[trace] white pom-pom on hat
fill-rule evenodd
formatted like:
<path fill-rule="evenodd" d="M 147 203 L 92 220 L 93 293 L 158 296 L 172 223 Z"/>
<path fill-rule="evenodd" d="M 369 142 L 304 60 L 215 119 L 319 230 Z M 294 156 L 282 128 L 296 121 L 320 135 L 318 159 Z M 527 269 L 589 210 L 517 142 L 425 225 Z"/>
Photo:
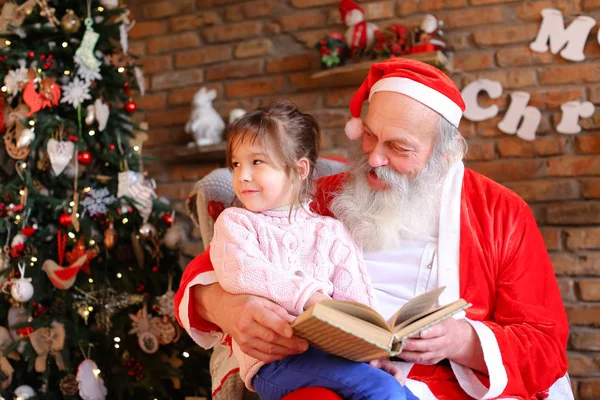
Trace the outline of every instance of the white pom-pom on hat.
<path fill-rule="evenodd" d="M 347 137 L 351 140 L 357 140 L 362 136 L 364 128 L 363 126 L 363 122 L 361 118 L 352 118 L 345 124 L 345 133 Z"/>

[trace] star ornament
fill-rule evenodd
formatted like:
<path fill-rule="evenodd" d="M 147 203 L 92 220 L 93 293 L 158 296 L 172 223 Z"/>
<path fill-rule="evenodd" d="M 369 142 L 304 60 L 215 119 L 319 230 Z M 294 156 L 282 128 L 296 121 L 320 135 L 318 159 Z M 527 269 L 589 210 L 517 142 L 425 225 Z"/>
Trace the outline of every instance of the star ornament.
<path fill-rule="evenodd" d="M 67 103 L 73 105 L 74 108 L 76 108 L 86 100 L 91 100 L 90 87 L 90 82 L 86 82 L 76 77 L 69 83 L 63 87 L 63 98 L 61 99 L 61 103 Z"/>
<path fill-rule="evenodd" d="M 83 237 L 80 237 L 75 246 L 71 251 L 66 254 L 66 259 L 69 265 L 73 264 L 74 262 L 78 260 L 83 256 L 87 256 L 85 262 L 81 265 L 80 269 L 88 274 L 91 272 L 89 267 L 90 261 L 99 254 L 94 250 L 87 250 L 85 245 L 83 241 Z"/>
<path fill-rule="evenodd" d="M 28 81 L 23 90 L 23 98 L 25 102 L 30 108 L 29 117 L 44 108 L 56 106 L 61 98 L 61 86 L 56 83 L 56 79 L 52 78 L 45 78 L 43 79 L 35 78 Z M 36 90 L 36 85 L 38 85 L 38 90 Z"/>

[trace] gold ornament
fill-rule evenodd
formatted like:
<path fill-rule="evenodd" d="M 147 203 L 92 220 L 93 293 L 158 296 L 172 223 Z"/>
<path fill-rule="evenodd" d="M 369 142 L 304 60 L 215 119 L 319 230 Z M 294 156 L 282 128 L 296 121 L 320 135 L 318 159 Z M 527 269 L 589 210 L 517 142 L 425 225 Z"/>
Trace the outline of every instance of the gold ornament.
<path fill-rule="evenodd" d="M 117 237 L 117 233 L 112 222 L 111 222 L 108 229 L 104 232 L 104 241 L 106 248 L 110 250 L 111 249 L 113 248 L 116 242 Z"/>
<path fill-rule="evenodd" d="M 23 147 L 19 147 L 17 143 L 16 132 L 15 126 L 7 129 L 4 135 L 4 141 L 6 150 L 10 157 L 17 160 L 21 160 L 25 159 L 29 155 L 30 149 L 28 146 Z"/>
<path fill-rule="evenodd" d="M 81 25 L 80 21 L 78 17 L 74 12 L 74 11 L 69 9 L 65 15 L 61 19 L 61 25 L 63 29 L 66 33 L 71 34 L 76 33 L 80 29 Z"/>

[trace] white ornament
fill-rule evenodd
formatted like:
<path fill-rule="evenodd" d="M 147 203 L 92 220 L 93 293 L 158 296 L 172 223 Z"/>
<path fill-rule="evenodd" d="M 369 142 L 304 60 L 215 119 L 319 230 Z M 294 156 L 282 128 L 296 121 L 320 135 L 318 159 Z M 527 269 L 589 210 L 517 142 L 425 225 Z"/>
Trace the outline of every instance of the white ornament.
<path fill-rule="evenodd" d="M 146 95 L 145 94 L 145 85 L 144 76 L 141 68 L 137 67 L 134 67 L 134 73 L 140 94 L 142 96 Z"/>
<path fill-rule="evenodd" d="M 119 0 L 100 0 L 100 4 L 107 9 L 111 9 L 109 10 L 115 9 L 119 7 Z"/>
<path fill-rule="evenodd" d="M 480 79 L 470 83 L 464 87 L 461 93 L 466 105 L 466 109 L 462 116 L 472 121 L 482 121 L 494 117 L 498 114 L 499 110 L 497 105 L 492 105 L 485 108 L 480 107 L 477 101 L 479 92 L 485 91 L 491 99 L 498 99 L 502 94 L 502 86 L 500 82 L 487 79 Z"/>
<path fill-rule="evenodd" d="M 502 121 L 496 126 L 503 132 L 509 134 L 515 134 L 524 140 L 531 141 L 535 140 L 535 133 L 541 121 L 541 112 L 537 109 L 531 106 L 527 106 L 530 98 L 530 93 L 519 91 L 511 93 L 511 100 L 510 105 Z M 519 126 L 521 119 L 523 120 Z"/>
<path fill-rule="evenodd" d="M 86 26 L 86 30 L 81 41 L 80 47 L 76 50 L 74 59 L 77 63 L 86 65 L 88 68 L 93 70 L 99 67 L 101 63 L 94 55 L 94 49 L 99 39 L 100 35 L 92 29 L 93 19 L 87 18 L 83 21 Z"/>
<path fill-rule="evenodd" d="M 142 217 L 144 222 L 146 222 L 150 215 L 152 211 L 152 199 L 157 197 L 154 191 L 154 188 L 142 182 L 137 182 L 131 186 L 128 191 L 128 196 L 134 200 L 134 206 L 138 211 Z"/>
<path fill-rule="evenodd" d="M 121 24 L 119 28 L 120 34 L 120 43 L 122 48 L 123 54 L 128 54 L 128 48 L 129 50 L 128 43 L 128 28 L 125 24 Z"/>
<path fill-rule="evenodd" d="M 105 187 L 99 190 L 95 189 L 91 189 L 86 196 L 80 204 L 83 206 L 83 214 L 87 213 L 92 216 L 99 214 L 106 214 L 108 210 L 107 206 L 113 203 L 117 199 L 112 195 L 111 195 L 108 189 Z"/>
<path fill-rule="evenodd" d="M 86 109 L 86 116 L 84 120 L 86 125 L 89 126 L 90 126 L 94 123 L 96 119 L 95 114 L 95 109 L 94 105 L 88 105 Z"/>
<path fill-rule="evenodd" d="M 4 84 L 7 89 L 7 93 L 11 95 L 16 95 L 21 89 L 28 81 L 28 70 L 24 64 L 24 60 L 20 60 L 19 62 L 21 65 L 20 67 L 14 70 L 10 70 L 4 79 Z"/>
<path fill-rule="evenodd" d="M 106 127 L 110 112 L 108 104 L 103 103 L 101 99 L 96 99 L 94 103 L 95 117 L 98 124 L 98 129 L 101 133 Z"/>
<path fill-rule="evenodd" d="M 580 117 L 587 118 L 593 116 L 595 109 L 594 104 L 588 101 L 582 103 L 579 101 L 570 101 L 561 105 L 562 115 L 560 123 L 556 126 L 556 130 L 560 133 L 565 134 L 575 134 L 580 133 L 582 129 L 578 122 Z"/>
<path fill-rule="evenodd" d="M 100 376 L 100 371 L 95 362 L 89 359 L 85 360 L 79 364 L 77 374 L 77 380 L 79 384 L 79 394 L 83 400 L 105 400 L 107 393 L 107 389 L 104 384 L 103 380 Z"/>
<path fill-rule="evenodd" d="M 74 108 L 76 108 L 82 103 L 86 100 L 91 100 L 91 95 L 89 92 L 90 87 L 90 83 L 80 80 L 77 76 L 73 80 L 66 85 L 62 87 L 63 91 L 63 96 L 60 101 L 62 103 L 67 103 L 73 105 Z"/>
<path fill-rule="evenodd" d="M 52 138 L 48 140 L 47 146 L 47 150 L 52 168 L 56 176 L 60 175 L 65 169 L 74 155 L 74 143 L 69 141 L 59 141 Z"/>
<path fill-rule="evenodd" d="M 167 231 L 163 239 L 166 247 L 173 250 L 179 248 L 183 239 L 183 234 L 182 230 L 179 226 L 173 225 Z"/>
<path fill-rule="evenodd" d="M 129 190 L 131 186 L 138 182 L 143 182 L 144 178 L 142 173 L 131 171 L 126 171 L 118 173 L 118 190 L 117 197 L 120 198 L 127 195 Z"/>
<path fill-rule="evenodd" d="M 212 106 L 212 102 L 216 97 L 216 90 L 208 90 L 202 87 L 194 96 L 191 116 L 185 127 L 186 132 L 193 135 L 198 146 L 203 146 L 221 142 L 223 140 L 222 135 L 225 128 L 225 123 L 221 117 Z"/>
<path fill-rule="evenodd" d="M 102 80 L 102 76 L 100 73 L 100 64 L 94 67 L 89 67 L 83 63 L 78 63 L 77 75 L 85 81 L 85 82 L 90 83 L 96 80 Z"/>
<path fill-rule="evenodd" d="M 29 146 L 34 140 L 35 138 L 35 134 L 34 129 L 30 128 L 25 128 L 21 133 L 18 138 L 17 141 L 17 147 L 21 148 Z"/>
<path fill-rule="evenodd" d="M 22 303 L 29 301 L 33 297 L 34 291 L 33 285 L 31 283 L 31 278 L 25 278 L 25 266 L 24 262 L 20 262 L 18 266 L 20 273 L 20 278 L 12 280 L 11 293 L 12 297 L 17 301 Z"/>
<path fill-rule="evenodd" d="M 34 389 L 27 385 L 21 385 L 15 389 L 14 394 L 18 400 L 23 400 L 31 398 L 37 395 Z"/>
<path fill-rule="evenodd" d="M 565 31 L 563 17 L 561 11 L 554 9 L 543 9 L 541 13 L 543 18 L 537 37 L 529 46 L 532 51 L 543 53 L 548 51 L 548 42 L 550 42 L 550 49 L 552 54 L 556 54 L 562 47 L 567 46 L 559 53 L 563 58 L 572 61 L 581 61 L 585 60 L 584 49 L 586 40 L 589 33 L 596 23 L 593 18 L 586 16 L 578 16 Z"/>
<path fill-rule="evenodd" d="M 15 341 L 19 340 L 19 335 L 14 327 L 26 323 L 30 321 L 30 317 L 26 309 L 21 306 L 14 306 L 9 309 L 8 314 L 7 321 L 10 334 L 13 340 Z"/>
<path fill-rule="evenodd" d="M 378 29 L 377 25 L 365 21 L 363 10 L 356 4 L 352 1 L 348 0 L 342 0 L 340 7 L 341 16 L 344 23 L 348 28 L 345 33 L 345 40 L 347 45 L 353 52 L 358 49 L 368 49 L 373 45 L 375 38 L 375 33 Z"/>
<path fill-rule="evenodd" d="M 26 237 L 21 233 L 17 233 L 11 242 L 11 248 L 14 249 L 19 247 L 25 243 L 26 239 Z"/>

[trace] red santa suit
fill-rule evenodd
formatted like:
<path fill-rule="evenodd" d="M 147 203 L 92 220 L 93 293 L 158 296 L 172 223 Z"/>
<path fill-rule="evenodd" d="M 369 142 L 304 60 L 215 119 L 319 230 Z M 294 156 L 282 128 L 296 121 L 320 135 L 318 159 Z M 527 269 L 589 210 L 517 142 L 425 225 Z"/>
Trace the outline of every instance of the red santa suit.
<path fill-rule="evenodd" d="M 442 305 L 461 297 L 474 305 L 466 311 L 467 321 L 473 326 L 481 342 L 489 376 L 485 376 L 466 367 L 450 362 L 443 362 L 433 366 L 415 365 L 408 368 L 407 384 L 421 399 L 432 398 L 453 400 L 465 398 L 573 399 L 566 373 L 567 367 L 566 346 L 568 335 L 568 323 L 554 273 L 541 235 L 528 205 L 513 192 L 473 171 L 466 169 L 460 164 L 453 167 L 443 183 L 438 250 L 439 267 L 436 286 L 447 286 L 440 299 Z M 203 320 L 196 314 L 189 300 L 189 289 L 196 284 L 207 284 L 215 282 L 209 258 L 206 252 L 193 260 L 184 273 L 180 288 L 175 297 L 175 306 L 180 323 L 198 344 L 208 348 L 224 339 L 217 326 Z M 345 178 L 343 174 L 322 178 L 318 183 L 314 211 L 324 215 L 331 215 L 327 207 Z M 217 384 L 235 371 L 235 365 L 230 359 L 216 378 Z"/>

